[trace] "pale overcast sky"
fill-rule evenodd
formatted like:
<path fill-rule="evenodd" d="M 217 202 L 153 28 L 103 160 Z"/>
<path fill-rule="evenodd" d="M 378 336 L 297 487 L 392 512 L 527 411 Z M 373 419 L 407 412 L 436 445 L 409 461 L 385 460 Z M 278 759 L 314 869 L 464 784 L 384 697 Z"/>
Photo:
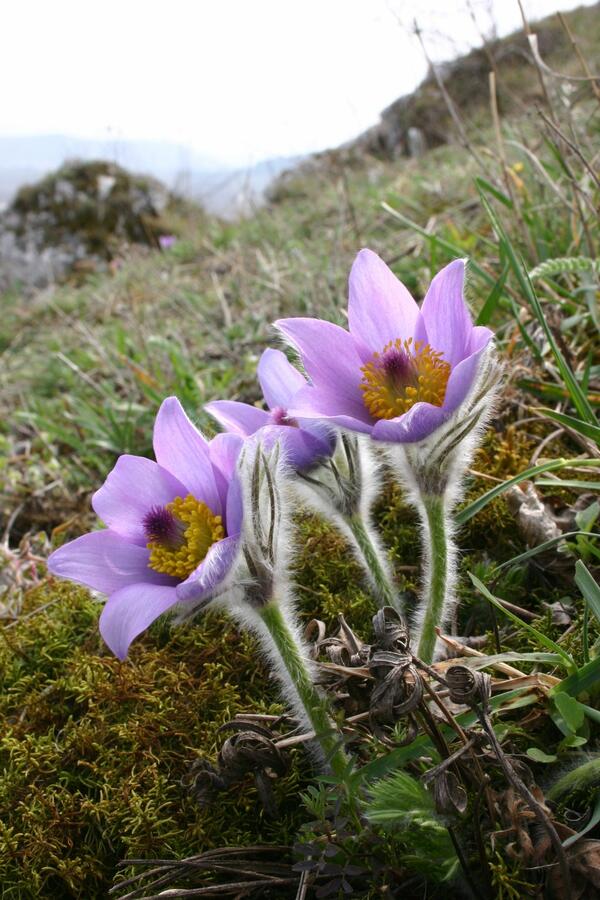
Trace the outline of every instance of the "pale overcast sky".
<path fill-rule="evenodd" d="M 3 86 L 0 119 L 0 134 L 66 134 L 83 137 L 168 140 L 186 145 L 222 162 L 244 165 L 268 157 L 304 153 L 342 143 L 376 121 L 381 110 L 400 95 L 413 89 L 426 72 L 422 53 L 408 29 L 416 13 L 430 40 L 432 54 L 439 60 L 478 42 L 465 0 L 249 0 L 5 0 L 0 10 L 0 82 Z M 517 0 L 471 0 L 485 29 L 490 24 L 485 11 L 491 7 L 501 34 L 520 25 Z M 523 0 L 531 18 L 581 5 L 569 0 Z"/>

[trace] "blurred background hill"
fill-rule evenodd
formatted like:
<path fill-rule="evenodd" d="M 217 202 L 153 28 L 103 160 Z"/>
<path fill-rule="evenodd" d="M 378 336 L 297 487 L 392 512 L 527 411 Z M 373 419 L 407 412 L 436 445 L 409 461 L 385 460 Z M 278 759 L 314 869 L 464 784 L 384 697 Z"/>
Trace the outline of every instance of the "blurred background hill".
<path fill-rule="evenodd" d="M 426 0 L 416 8 L 405 0 L 308 2 L 289 19 L 281 5 L 269 0 L 252 3 L 193 4 L 175 0 L 168 14 L 160 4 L 131 2 L 126 9 L 112 1 L 88 7 L 96 38 L 82 46 L 76 39 L 82 13 L 71 0 L 58 0 L 51 8 L 28 0 L 4 12 L 4 43 L 0 76 L 14 87 L 6 93 L 0 132 L 0 209 L 9 204 L 17 189 L 71 160 L 105 160 L 163 181 L 168 189 L 202 204 L 207 211 L 230 218 L 253 211 L 276 176 L 310 154 L 353 141 L 358 133 L 364 150 L 396 154 L 409 151 L 409 129 L 418 128 L 412 139 L 413 151 L 445 142 L 452 128 L 435 80 L 441 75 L 462 112 L 486 101 L 485 71 L 492 55 L 504 73 L 513 68 L 516 80 L 502 78 L 502 106 L 528 103 L 532 95 L 518 80 L 527 51 L 525 37 L 507 38 L 521 23 L 518 3 L 501 0 L 468 0 L 450 5 L 440 0 Z M 569 44 L 556 21 L 538 29 L 542 50 L 552 64 L 566 58 Z M 532 21 L 556 9 L 577 6 L 576 0 L 528 0 L 526 10 Z M 581 40 L 591 46 L 598 18 L 598 10 L 573 12 L 574 18 L 587 16 Z M 17 51 L 25 34 L 29 34 L 25 61 Z M 524 74 L 535 88 L 535 73 Z M 35 34 L 27 30 L 31 20 L 36 21 Z M 134 42 L 124 40 L 127 33 L 137 34 Z"/>
<path fill-rule="evenodd" d="M 213 214 L 231 216 L 248 212 L 254 204 L 261 201 L 265 188 L 282 171 L 294 165 L 296 157 L 267 159 L 248 167 L 227 166 L 188 147 L 163 141 L 105 140 L 86 139 L 55 134 L 23 136 L 0 136 L 0 210 L 7 206 L 21 186 L 38 180 L 69 160 L 107 160 L 134 172 L 149 174 L 165 183 L 174 192 L 195 200 Z"/>
<path fill-rule="evenodd" d="M 382 111 L 377 122 L 338 147 L 316 153 L 267 159 L 241 167 L 183 144 L 160 140 L 82 138 L 59 134 L 20 136 L 0 135 L 0 285 L 4 290 L 17 283 L 33 289 L 68 276 L 106 268 L 106 263 L 123 253 L 128 243 L 159 247 L 162 211 L 177 198 L 198 204 L 209 214 L 228 219 L 249 215 L 265 202 L 283 198 L 301 175 L 366 157 L 391 160 L 419 156 L 436 147 L 454 141 L 477 140 L 478 130 L 486 127 L 489 116 L 489 71 L 494 72 L 499 115 L 529 116 L 544 98 L 527 36 L 522 30 L 500 37 L 493 2 L 480 7 L 467 6 L 481 44 L 456 58 L 437 63 L 436 32 L 424 31 L 416 19 L 409 28 L 427 67 L 424 79 L 413 91 L 397 98 Z M 570 77 L 578 67 L 568 35 L 555 16 L 536 23 L 536 51 L 547 65 Z M 581 53 L 592 53 L 600 43 L 600 3 L 569 12 L 570 27 L 580 35 Z M 406 36 L 407 20 L 397 11 L 394 26 Z M 568 86 L 576 91 L 577 80 Z"/>

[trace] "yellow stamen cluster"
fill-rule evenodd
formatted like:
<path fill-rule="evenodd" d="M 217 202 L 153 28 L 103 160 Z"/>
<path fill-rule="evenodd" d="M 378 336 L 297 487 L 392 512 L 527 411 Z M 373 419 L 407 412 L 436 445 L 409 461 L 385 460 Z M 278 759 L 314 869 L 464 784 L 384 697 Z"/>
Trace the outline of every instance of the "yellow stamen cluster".
<path fill-rule="evenodd" d="M 149 566 L 156 571 L 181 579 L 187 578 L 205 557 L 211 545 L 225 536 L 221 516 L 214 515 L 206 504 L 188 494 L 185 499 L 178 497 L 165 507 L 185 526 L 180 546 L 171 548 L 155 541 L 146 544 L 150 552 Z"/>
<path fill-rule="evenodd" d="M 365 405 L 372 416 L 378 419 L 392 419 L 405 413 L 417 402 L 424 401 L 436 406 L 443 404 L 451 368 L 450 364 L 442 359 L 442 353 L 434 350 L 428 345 L 411 337 L 405 340 L 397 339 L 386 344 L 381 353 L 375 352 L 371 361 L 361 368 L 363 378 L 360 387 Z M 400 365 L 394 366 L 394 354 Z"/>

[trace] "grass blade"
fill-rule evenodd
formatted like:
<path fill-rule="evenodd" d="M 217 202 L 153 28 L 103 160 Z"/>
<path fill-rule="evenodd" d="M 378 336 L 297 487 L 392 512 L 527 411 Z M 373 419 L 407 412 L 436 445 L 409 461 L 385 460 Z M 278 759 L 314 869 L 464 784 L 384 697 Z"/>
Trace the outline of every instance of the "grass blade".
<path fill-rule="evenodd" d="M 416 232 L 431 243 L 435 243 L 454 256 L 461 258 L 465 258 L 465 249 L 451 242 L 430 233 L 413 221 L 405 216 L 385 202 L 382 202 L 381 206 L 387 212 L 407 227 Z M 496 283 L 496 279 L 488 273 L 475 262 L 470 260 L 470 269 L 475 272 L 488 284 L 493 288 Z"/>
<path fill-rule="evenodd" d="M 508 272 L 508 264 L 505 264 L 501 273 L 497 281 L 492 290 L 486 299 L 476 319 L 476 325 L 487 325 L 496 309 L 500 300 Z"/>
<path fill-rule="evenodd" d="M 553 333 L 549 326 L 526 269 L 525 265 L 510 241 L 506 232 L 485 194 L 480 187 L 480 195 L 482 203 L 489 217 L 500 244 L 506 255 L 524 296 L 527 300 L 535 317 L 541 325 L 563 380 L 569 391 L 573 403 L 584 420 L 593 425 L 597 424 L 596 418 L 585 394 L 562 354 L 557 344 Z"/>
<path fill-rule="evenodd" d="M 557 488 L 561 488 L 580 489 L 600 491 L 600 482 L 569 479 L 545 478 L 540 478 L 535 481 L 536 486 L 552 487 Z"/>
<path fill-rule="evenodd" d="M 498 663 L 523 662 L 547 663 L 556 666 L 562 666 L 567 667 L 563 657 L 555 653 L 533 652 L 505 652 L 503 653 L 482 657 L 470 658 L 466 658 L 463 664 L 475 669 L 479 669 L 494 665 Z"/>
<path fill-rule="evenodd" d="M 525 622 L 512 612 L 504 607 L 497 597 L 491 594 L 487 588 L 476 576 L 469 572 L 469 576 L 476 590 L 480 593 L 497 609 L 510 619 L 521 628 L 526 631 L 540 644 L 561 657 L 567 670 L 574 673 L 576 669 L 575 663 L 569 654 L 551 639 L 528 623 Z"/>
<path fill-rule="evenodd" d="M 557 685 L 551 692 L 552 694 L 556 692 L 564 692 L 574 697 L 586 692 L 595 687 L 597 690 L 600 686 L 600 657 L 597 657 L 575 671 Z"/>
<path fill-rule="evenodd" d="M 463 508 L 456 516 L 456 521 L 459 525 L 463 525 L 495 498 L 505 492 L 508 488 L 525 480 L 531 479 L 546 472 L 572 467 L 600 467 L 600 461 L 587 459 L 573 459 L 567 460 L 560 458 L 530 468 L 502 483 L 497 485 Z"/>
<path fill-rule="evenodd" d="M 596 582 L 592 575 L 582 560 L 578 560 L 575 567 L 576 572 L 575 577 L 575 581 L 584 598 L 585 601 L 600 624 L 600 587 Z"/>
<path fill-rule="evenodd" d="M 548 408 L 542 407 L 539 411 L 543 412 L 546 417 L 552 419 L 565 426 L 582 434 L 600 445 L 600 427 L 594 424 L 556 411 Z"/>
<path fill-rule="evenodd" d="M 505 568 L 525 561 L 551 548 L 572 537 L 584 536 L 589 538 L 595 536 L 587 531 L 573 531 L 563 533 L 523 552 L 495 567 L 493 571 L 494 576 Z"/>

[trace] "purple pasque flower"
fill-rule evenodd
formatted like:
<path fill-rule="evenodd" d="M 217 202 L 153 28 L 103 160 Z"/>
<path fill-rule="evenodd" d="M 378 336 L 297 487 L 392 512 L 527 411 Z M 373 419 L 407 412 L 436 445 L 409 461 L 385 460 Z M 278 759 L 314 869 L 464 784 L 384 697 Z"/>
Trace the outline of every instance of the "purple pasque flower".
<path fill-rule="evenodd" d="M 215 401 L 205 405 L 205 409 L 226 430 L 246 437 L 260 432 L 260 437 L 267 450 L 276 442 L 280 442 L 287 462 L 295 469 L 302 470 L 310 468 L 320 459 L 331 455 L 336 443 L 331 430 L 324 423 L 304 418 L 296 418 L 287 414 L 290 404 L 295 396 L 307 383 L 303 375 L 290 364 L 282 350 L 267 349 L 262 353 L 257 370 L 258 379 L 269 411 L 245 403 L 233 401 Z"/>
<path fill-rule="evenodd" d="M 300 389 L 289 409 L 291 416 L 317 417 L 347 429 L 370 434 L 375 440 L 408 443 L 424 440 L 450 417 L 466 398 L 477 378 L 481 358 L 494 335 L 488 328 L 473 325 L 463 294 L 465 261 L 456 259 L 434 277 L 420 309 L 408 291 L 379 257 L 370 250 L 362 249 L 354 262 L 349 279 L 348 331 L 327 321 L 309 318 L 281 319 L 275 324 L 298 351 L 311 382 Z"/>
<path fill-rule="evenodd" d="M 52 553 L 47 566 L 53 574 L 73 580 L 108 595 L 100 620 L 100 631 L 106 643 L 121 660 L 126 657 L 130 643 L 156 619 L 179 602 L 209 600 L 229 572 L 237 555 L 242 521 L 242 498 L 236 471 L 237 459 L 243 440 L 235 435 L 219 435 L 208 443 L 188 418 L 177 398 L 171 396 L 162 403 L 154 425 L 154 450 L 157 462 L 133 455 L 121 455 L 103 485 L 92 497 L 92 507 L 108 528 L 83 535 Z"/>

